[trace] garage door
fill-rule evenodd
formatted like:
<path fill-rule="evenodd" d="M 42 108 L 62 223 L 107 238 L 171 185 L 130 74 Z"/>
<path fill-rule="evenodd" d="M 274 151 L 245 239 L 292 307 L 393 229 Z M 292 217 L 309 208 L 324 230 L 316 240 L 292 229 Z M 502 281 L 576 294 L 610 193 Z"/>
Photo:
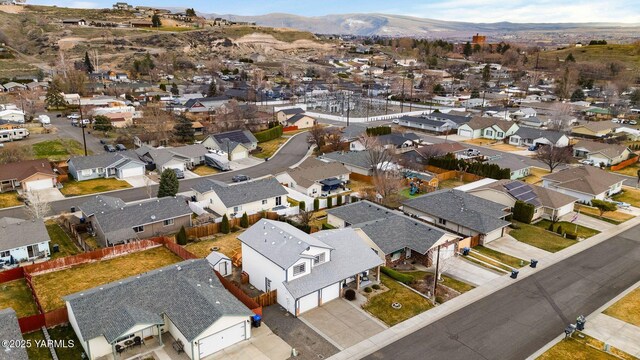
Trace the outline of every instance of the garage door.
<path fill-rule="evenodd" d="M 240 151 L 242 152 L 232 153 L 232 160 L 236 160 L 243 159 L 248 157 L 248 152 L 244 151 Z"/>
<path fill-rule="evenodd" d="M 301 314 L 318 306 L 318 293 L 314 292 L 299 299 L 298 308 L 299 306 L 299 314 Z"/>
<path fill-rule="evenodd" d="M 241 341 L 246 339 L 245 325 L 245 321 L 244 321 L 227 329 L 207 337 L 199 341 L 199 352 L 200 358 L 202 358 L 212 354 Z"/>
<path fill-rule="evenodd" d="M 340 292 L 340 288 L 339 283 L 334 284 L 323 289 L 322 290 L 322 299 L 323 303 L 326 303 L 330 301 L 339 297 Z"/>
<path fill-rule="evenodd" d="M 48 189 L 53 188 L 53 183 L 51 179 L 45 179 L 41 180 L 28 181 L 25 184 L 27 188 L 26 190 L 29 191 L 35 190 Z"/>
<path fill-rule="evenodd" d="M 472 131 L 463 129 L 459 129 L 458 131 L 458 135 L 465 137 L 472 137 Z"/>
<path fill-rule="evenodd" d="M 125 178 L 135 176 L 139 176 L 144 175 L 144 167 L 138 167 L 134 168 L 122 169 L 121 174 L 121 178 Z"/>

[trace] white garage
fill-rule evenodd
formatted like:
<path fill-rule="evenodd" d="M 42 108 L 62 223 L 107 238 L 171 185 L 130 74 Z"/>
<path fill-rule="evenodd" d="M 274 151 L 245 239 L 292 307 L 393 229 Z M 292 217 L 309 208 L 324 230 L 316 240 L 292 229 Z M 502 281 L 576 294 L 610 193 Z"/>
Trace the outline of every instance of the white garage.
<path fill-rule="evenodd" d="M 298 299 L 298 315 L 310 310 L 318 306 L 318 292 L 314 292 L 310 294 L 305 296 Z"/>
<path fill-rule="evenodd" d="M 26 191 L 30 191 L 48 189 L 53 188 L 53 182 L 51 178 L 46 179 L 27 181 L 24 182 L 24 186 Z"/>
<path fill-rule="evenodd" d="M 336 284 L 326 287 L 321 290 L 322 292 L 322 302 L 325 303 L 337 298 L 340 296 L 340 283 L 336 283 Z"/>
<path fill-rule="evenodd" d="M 246 330 L 247 322 L 243 321 L 226 329 L 202 339 L 198 341 L 199 357 L 201 359 L 207 356 L 215 353 L 223 349 L 246 339 Z"/>
<path fill-rule="evenodd" d="M 136 166 L 136 167 L 120 169 L 119 176 L 117 177 L 122 178 L 126 178 L 136 176 L 141 176 L 145 174 L 145 170 L 144 166 Z"/>
<path fill-rule="evenodd" d="M 472 131 L 470 130 L 463 129 L 459 129 L 457 134 L 463 137 L 472 138 Z"/>

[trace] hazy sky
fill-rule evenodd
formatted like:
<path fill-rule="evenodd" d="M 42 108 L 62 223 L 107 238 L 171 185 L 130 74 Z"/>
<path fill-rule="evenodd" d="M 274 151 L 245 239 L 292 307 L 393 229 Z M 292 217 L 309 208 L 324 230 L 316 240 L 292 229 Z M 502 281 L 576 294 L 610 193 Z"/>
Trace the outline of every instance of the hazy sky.
<path fill-rule="evenodd" d="M 268 13 L 279 12 L 310 16 L 345 13 L 378 13 L 395 14 L 454 21 L 481 22 L 497 22 L 501 21 L 522 22 L 617 22 L 640 23 L 640 0 L 533 0 L 371 0 L 237 0 L 233 1 L 207 0 L 192 0 L 188 2 L 173 0 L 143 0 L 128 2 L 133 5 L 139 5 L 165 7 L 193 7 L 198 11 L 207 13 L 249 15 L 259 15 Z M 28 3 L 74 7 L 102 8 L 110 6 L 118 0 L 28 0 Z"/>

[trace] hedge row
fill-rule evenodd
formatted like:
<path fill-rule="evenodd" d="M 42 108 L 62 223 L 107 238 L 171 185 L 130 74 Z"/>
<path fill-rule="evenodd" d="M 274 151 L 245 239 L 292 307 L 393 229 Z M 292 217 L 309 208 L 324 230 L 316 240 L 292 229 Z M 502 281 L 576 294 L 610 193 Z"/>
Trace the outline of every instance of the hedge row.
<path fill-rule="evenodd" d="M 532 205 L 524 202 L 520 200 L 517 200 L 513 209 L 513 219 L 528 224 L 530 224 L 533 218 L 535 211 L 535 207 Z"/>
<path fill-rule="evenodd" d="M 428 164 L 437 167 L 448 170 L 464 170 L 468 173 L 475 174 L 484 177 L 496 179 L 510 179 L 511 175 L 510 169 L 506 168 L 500 168 L 500 165 L 478 162 L 468 162 L 462 159 L 456 159 L 454 155 L 448 154 L 440 157 L 433 157 L 428 160 Z"/>
<path fill-rule="evenodd" d="M 394 270 L 387 267 L 382 267 L 381 270 L 384 274 L 400 282 L 405 284 L 409 284 L 413 283 L 415 279 L 412 275 L 405 274 Z"/>
<path fill-rule="evenodd" d="M 278 138 L 282 136 L 283 132 L 283 128 L 279 125 L 270 129 L 255 133 L 254 135 L 258 141 L 260 144 L 260 142 L 264 142 Z"/>

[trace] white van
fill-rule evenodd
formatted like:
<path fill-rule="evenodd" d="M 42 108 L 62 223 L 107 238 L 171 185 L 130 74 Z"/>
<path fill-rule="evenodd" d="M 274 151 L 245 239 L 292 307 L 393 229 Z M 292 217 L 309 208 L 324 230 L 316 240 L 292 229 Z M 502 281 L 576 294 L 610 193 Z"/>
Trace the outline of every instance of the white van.
<path fill-rule="evenodd" d="M 39 122 L 44 125 L 52 123 L 51 122 L 51 120 L 49 116 L 45 115 L 39 115 L 38 118 Z"/>

